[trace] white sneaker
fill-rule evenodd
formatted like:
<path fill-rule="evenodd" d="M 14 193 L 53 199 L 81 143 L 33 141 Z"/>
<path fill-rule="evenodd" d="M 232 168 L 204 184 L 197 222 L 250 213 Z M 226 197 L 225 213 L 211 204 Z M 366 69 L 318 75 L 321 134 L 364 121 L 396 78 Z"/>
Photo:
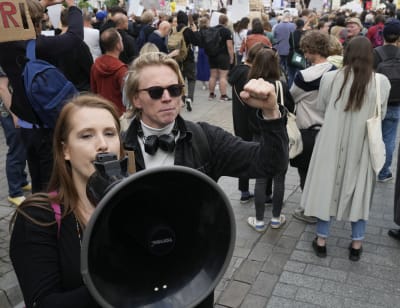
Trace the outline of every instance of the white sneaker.
<path fill-rule="evenodd" d="M 280 217 L 275 217 L 271 218 L 271 223 L 270 221 L 271 227 L 271 228 L 276 229 L 280 228 L 281 226 L 285 224 L 286 220 L 285 216 L 282 214 L 281 213 Z"/>
<path fill-rule="evenodd" d="M 263 232 L 265 231 L 267 227 L 264 222 L 265 221 L 259 221 L 255 218 L 257 217 L 248 217 L 248 219 L 247 221 L 249 225 L 250 226 L 255 230 L 258 232 Z"/>

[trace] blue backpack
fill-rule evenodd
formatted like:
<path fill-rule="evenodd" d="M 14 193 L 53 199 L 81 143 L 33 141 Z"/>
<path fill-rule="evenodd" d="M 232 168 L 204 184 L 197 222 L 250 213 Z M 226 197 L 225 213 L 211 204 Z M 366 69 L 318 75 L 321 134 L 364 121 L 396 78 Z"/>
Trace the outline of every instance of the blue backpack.
<path fill-rule="evenodd" d="M 78 92 L 74 85 L 68 80 L 66 78 L 58 68 L 43 60 L 36 59 L 35 51 L 36 45 L 36 40 L 31 40 L 27 43 L 26 56 L 28 59 L 22 74 L 25 90 L 28 100 L 41 123 L 40 124 L 50 128 L 54 128 L 59 114 L 66 101 L 78 93 Z"/>

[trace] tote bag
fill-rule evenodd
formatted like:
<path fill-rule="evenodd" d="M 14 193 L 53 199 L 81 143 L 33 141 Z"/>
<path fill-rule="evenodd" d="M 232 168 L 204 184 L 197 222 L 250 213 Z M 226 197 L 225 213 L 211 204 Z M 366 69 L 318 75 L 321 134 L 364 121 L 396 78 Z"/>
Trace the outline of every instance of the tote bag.
<path fill-rule="evenodd" d="M 381 102 L 380 99 L 380 76 L 376 73 L 376 101 L 374 115 L 373 117 L 367 120 L 367 129 L 369 145 L 369 149 L 371 160 L 372 167 L 376 174 L 378 174 L 382 168 L 385 162 L 386 156 L 385 145 L 383 141 L 382 132 Z"/>
<path fill-rule="evenodd" d="M 303 146 L 302 137 L 300 131 L 297 126 L 296 121 L 296 117 L 292 112 L 287 111 L 287 125 L 286 127 L 289 139 L 289 158 L 291 159 L 295 157 L 300 154 L 303 150 Z M 284 99 L 282 83 L 278 80 L 279 81 L 275 81 L 276 95 L 280 97 L 280 104 L 284 107 Z"/>

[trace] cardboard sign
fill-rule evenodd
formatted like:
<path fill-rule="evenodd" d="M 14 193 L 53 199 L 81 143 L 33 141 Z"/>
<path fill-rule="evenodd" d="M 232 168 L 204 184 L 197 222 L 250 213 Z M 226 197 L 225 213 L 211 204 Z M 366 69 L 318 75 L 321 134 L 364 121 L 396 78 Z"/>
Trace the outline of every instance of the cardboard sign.
<path fill-rule="evenodd" d="M 21 40 L 25 40 L 32 39 L 36 37 L 35 31 L 29 13 L 27 4 L 25 0 L 0 0 L 0 42 L 14 41 Z"/>

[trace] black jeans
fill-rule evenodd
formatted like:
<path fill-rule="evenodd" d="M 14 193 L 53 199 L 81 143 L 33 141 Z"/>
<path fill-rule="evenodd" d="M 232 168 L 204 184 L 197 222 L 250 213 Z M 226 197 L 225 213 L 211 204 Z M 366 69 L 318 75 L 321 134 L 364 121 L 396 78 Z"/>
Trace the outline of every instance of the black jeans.
<path fill-rule="evenodd" d="M 31 129 L 21 128 L 21 138 L 25 146 L 29 171 L 32 182 L 32 193 L 41 192 L 46 191 L 51 175 L 53 162 L 52 141 L 53 130 L 46 128 L 35 128 Z"/>
<path fill-rule="evenodd" d="M 267 178 L 260 178 L 256 179 L 255 190 L 255 197 L 256 219 L 259 220 L 263 220 L 264 216 L 266 196 L 272 194 L 272 206 L 273 204 L 272 213 L 272 217 L 279 217 L 282 209 L 285 189 L 285 177 L 287 170 L 273 177 Z M 272 190 L 272 183 L 273 185 L 273 193 Z"/>

